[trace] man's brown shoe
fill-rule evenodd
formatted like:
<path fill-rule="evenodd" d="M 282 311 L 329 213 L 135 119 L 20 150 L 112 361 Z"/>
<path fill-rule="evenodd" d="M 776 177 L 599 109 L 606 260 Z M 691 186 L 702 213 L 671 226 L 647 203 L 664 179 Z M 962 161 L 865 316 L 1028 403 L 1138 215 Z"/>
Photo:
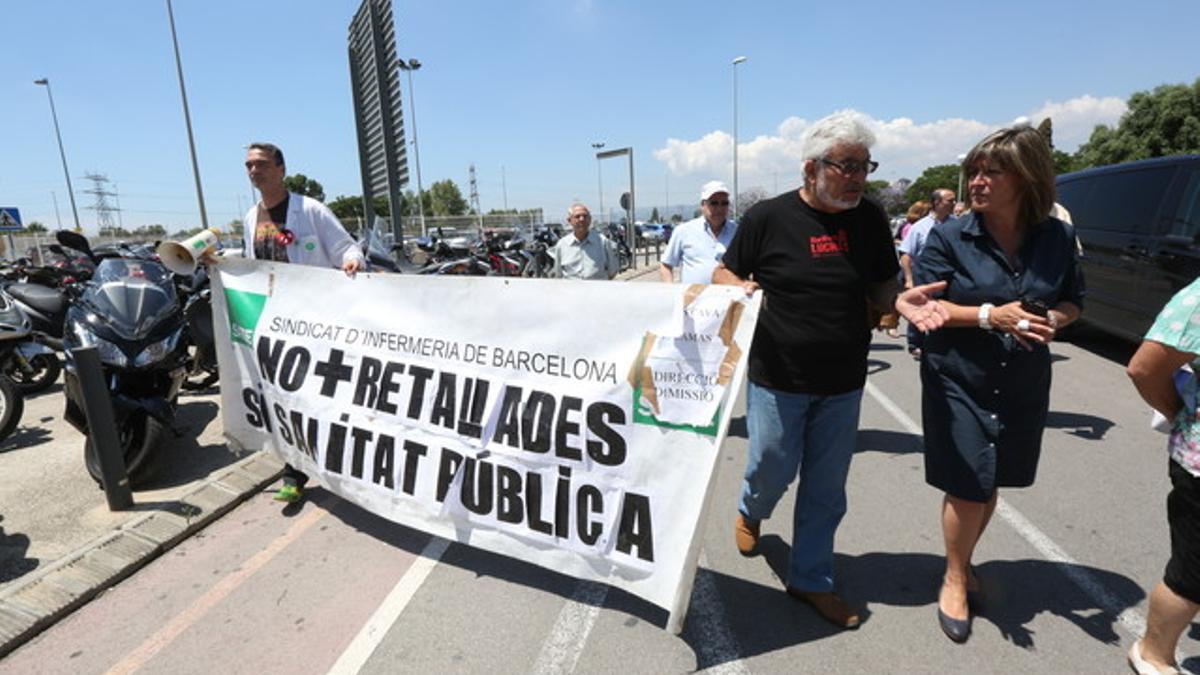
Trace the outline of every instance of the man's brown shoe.
<path fill-rule="evenodd" d="M 760 522 L 755 522 L 750 520 L 740 513 L 739 513 L 735 521 L 735 539 L 738 550 L 743 556 L 753 556 L 757 554 L 757 549 L 760 532 Z"/>
<path fill-rule="evenodd" d="M 859 614 L 848 606 L 839 596 L 832 592 L 809 592 L 791 587 L 787 587 L 786 591 L 788 595 L 811 606 L 825 619 L 836 626 L 846 629 L 857 629 L 861 622 Z"/>

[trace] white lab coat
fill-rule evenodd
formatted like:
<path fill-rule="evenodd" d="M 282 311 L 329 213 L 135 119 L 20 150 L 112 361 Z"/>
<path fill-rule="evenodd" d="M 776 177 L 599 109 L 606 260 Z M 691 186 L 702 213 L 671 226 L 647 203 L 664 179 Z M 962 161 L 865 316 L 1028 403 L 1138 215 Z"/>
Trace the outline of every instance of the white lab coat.
<path fill-rule="evenodd" d="M 345 230 L 329 208 L 317 200 L 294 193 L 290 193 L 285 227 L 295 235 L 294 241 L 286 247 L 289 263 L 330 268 L 341 268 L 345 263 L 355 259 L 363 263 L 363 255 L 360 248 Z M 254 240 L 257 222 L 258 207 L 256 203 L 248 212 L 243 222 L 244 244 L 244 256 L 250 259 L 254 258 Z"/>

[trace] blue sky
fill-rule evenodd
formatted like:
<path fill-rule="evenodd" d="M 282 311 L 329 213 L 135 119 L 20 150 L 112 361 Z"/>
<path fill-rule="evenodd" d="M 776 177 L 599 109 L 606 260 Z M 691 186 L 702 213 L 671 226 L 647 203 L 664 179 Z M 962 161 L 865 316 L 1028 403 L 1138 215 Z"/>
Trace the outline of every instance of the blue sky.
<path fill-rule="evenodd" d="M 796 184 L 800 135 L 809 123 L 837 109 L 854 108 L 877 121 L 882 179 L 915 178 L 926 165 L 951 162 L 987 132 L 1020 116 L 1053 115 L 1058 147 L 1072 151 L 1097 122 L 1114 123 L 1131 93 L 1166 83 L 1193 82 L 1200 74 L 1195 48 L 1200 4 L 1191 0 L 1089 3 L 1013 0 L 1005 2 L 682 2 L 542 0 L 416 2 L 395 0 L 399 53 L 423 62 L 415 83 L 423 182 L 452 178 L 467 192 L 468 164 L 476 164 L 483 210 L 503 207 L 502 166 L 509 207 L 543 207 L 557 221 L 577 198 L 595 206 L 598 188 L 592 142 L 634 147 L 639 205 L 696 204 L 702 182 L 732 179 L 732 58 L 749 57 L 739 68 L 739 186 L 785 190 Z M 118 186 L 125 227 L 161 222 L 172 230 L 199 222 L 164 1 L 156 0 L 3 2 L 0 17 L 6 35 L 0 71 L 0 205 L 20 207 L 24 218 L 56 226 L 52 191 L 65 224 L 72 220 L 45 90 L 31 81 L 50 77 L 81 217 L 90 230 L 96 220 L 84 173 L 103 173 Z M 241 216 L 253 197 L 242 167 L 246 142 L 269 139 L 285 149 L 289 169 L 320 180 L 329 197 L 360 192 L 346 50 L 347 27 L 360 0 L 173 0 L 209 219 L 219 226 Z M 622 162 L 604 162 L 605 207 L 614 206 L 627 178 Z"/>

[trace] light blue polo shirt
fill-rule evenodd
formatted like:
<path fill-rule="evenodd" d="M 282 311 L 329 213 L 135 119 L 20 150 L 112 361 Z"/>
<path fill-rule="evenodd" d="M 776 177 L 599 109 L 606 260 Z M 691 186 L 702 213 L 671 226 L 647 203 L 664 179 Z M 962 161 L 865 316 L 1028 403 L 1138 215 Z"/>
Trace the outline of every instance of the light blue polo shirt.
<path fill-rule="evenodd" d="M 736 232 L 737 223 L 731 220 L 727 220 L 718 237 L 714 237 L 710 225 L 702 216 L 683 223 L 673 229 L 667 248 L 661 258 L 661 262 L 680 270 L 681 282 L 685 284 L 711 284 L 712 273 L 717 264 L 723 257 Z"/>

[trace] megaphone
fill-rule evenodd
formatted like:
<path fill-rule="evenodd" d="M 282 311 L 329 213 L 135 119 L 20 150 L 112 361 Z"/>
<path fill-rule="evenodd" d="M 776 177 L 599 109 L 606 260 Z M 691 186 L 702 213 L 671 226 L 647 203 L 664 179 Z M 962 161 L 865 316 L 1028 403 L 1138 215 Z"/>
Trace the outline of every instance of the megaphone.
<path fill-rule="evenodd" d="M 181 242 L 163 242 L 157 247 L 156 252 L 164 266 L 174 273 L 181 275 L 190 275 L 194 272 L 200 258 L 206 253 L 216 248 L 219 241 L 220 230 L 216 228 L 209 228 Z"/>

